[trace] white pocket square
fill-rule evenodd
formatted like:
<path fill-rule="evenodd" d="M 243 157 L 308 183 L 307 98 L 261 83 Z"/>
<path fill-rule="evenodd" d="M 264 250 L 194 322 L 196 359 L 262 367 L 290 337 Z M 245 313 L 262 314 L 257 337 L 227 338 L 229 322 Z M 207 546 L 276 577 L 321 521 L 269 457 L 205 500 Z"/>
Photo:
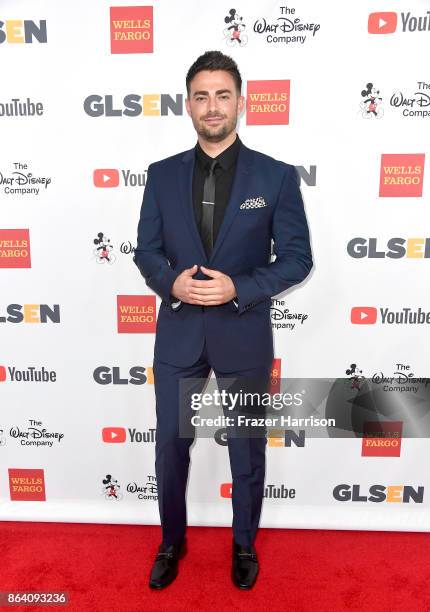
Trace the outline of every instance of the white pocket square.
<path fill-rule="evenodd" d="M 266 202 L 262 196 L 254 198 L 251 198 L 246 200 L 240 205 L 240 209 L 248 209 L 259 208 L 267 206 Z"/>

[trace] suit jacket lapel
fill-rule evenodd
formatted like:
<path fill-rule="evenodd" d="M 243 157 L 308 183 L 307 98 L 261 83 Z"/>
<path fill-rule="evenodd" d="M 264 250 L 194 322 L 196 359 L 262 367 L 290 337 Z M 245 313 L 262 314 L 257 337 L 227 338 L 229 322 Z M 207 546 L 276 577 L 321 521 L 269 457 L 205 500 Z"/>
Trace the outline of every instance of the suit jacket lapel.
<path fill-rule="evenodd" d="M 189 227 L 192 237 L 201 256 L 203 261 L 206 260 L 206 255 L 205 251 L 196 222 L 195 217 L 192 196 L 192 190 L 193 174 L 195 158 L 195 148 L 185 152 L 182 158 L 178 168 L 179 193 L 187 226 Z"/>
<path fill-rule="evenodd" d="M 240 205 L 247 196 L 246 191 L 248 186 L 250 169 L 253 161 L 253 155 L 251 150 L 241 143 L 238 155 L 235 175 L 228 203 L 224 215 L 214 246 L 210 261 L 214 259 L 228 231 L 235 216 L 239 210 Z"/>
<path fill-rule="evenodd" d="M 253 159 L 252 151 L 242 143 L 240 147 L 237 160 L 235 176 L 233 182 L 230 196 L 218 234 L 216 239 L 211 257 L 209 261 L 213 260 L 221 245 L 233 220 L 239 209 L 241 203 L 247 196 L 246 191 L 248 184 L 249 174 Z M 192 195 L 192 186 L 195 155 L 194 148 L 185 152 L 181 159 L 178 170 L 179 193 L 186 221 L 197 248 L 203 259 L 206 260 L 206 254 L 195 219 Z"/>

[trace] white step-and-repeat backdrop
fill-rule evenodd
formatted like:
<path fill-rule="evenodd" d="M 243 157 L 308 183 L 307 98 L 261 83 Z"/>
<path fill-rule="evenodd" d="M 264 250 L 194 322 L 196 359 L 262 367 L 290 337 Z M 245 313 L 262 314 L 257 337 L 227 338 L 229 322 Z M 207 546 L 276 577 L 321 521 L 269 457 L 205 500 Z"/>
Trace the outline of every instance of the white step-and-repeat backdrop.
<path fill-rule="evenodd" d="M 354 391 L 364 376 L 380 384 L 397 408 L 418 379 L 428 375 L 430 302 L 427 278 L 430 255 L 429 173 L 430 75 L 428 70 L 430 11 L 426 1 L 357 3 L 304 1 L 289 3 L 249 0 L 240 3 L 161 0 L 142 6 L 123 1 L 81 0 L 68 4 L 47 0 L 3 0 L 0 7 L 0 278 L 0 520 L 159 523 L 154 466 L 155 405 L 152 366 L 155 327 L 160 299 L 147 287 L 132 259 L 148 164 L 193 146 L 197 138 L 185 110 L 185 75 L 192 62 L 205 50 L 220 49 L 238 61 L 248 105 L 239 123 L 240 137 L 247 146 L 297 166 L 311 232 L 315 267 L 307 281 L 273 301 L 272 319 L 277 353 L 272 377 L 343 377 Z M 261 526 L 366 529 L 430 530 L 429 439 L 402 436 L 404 418 L 398 409 L 395 417 L 368 428 L 368 437 L 314 438 L 303 427 L 268 439 L 266 490 Z M 223 431 L 208 439 L 198 439 L 193 448 L 188 494 L 189 523 L 196 525 L 231 525 L 231 476 Z"/>

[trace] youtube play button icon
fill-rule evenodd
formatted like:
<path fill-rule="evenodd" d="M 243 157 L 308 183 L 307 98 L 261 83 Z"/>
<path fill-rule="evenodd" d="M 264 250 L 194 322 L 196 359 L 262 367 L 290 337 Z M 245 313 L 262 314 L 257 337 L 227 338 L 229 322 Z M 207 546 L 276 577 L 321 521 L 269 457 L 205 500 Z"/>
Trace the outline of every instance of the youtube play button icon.
<path fill-rule="evenodd" d="M 121 427 L 105 427 L 102 431 L 102 436 L 103 442 L 112 443 L 124 443 L 126 440 L 126 432 L 125 428 Z"/>
<path fill-rule="evenodd" d="M 397 13 L 393 12 L 376 12 L 370 14 L 368 20 L 368 32 L 372 34 L 390 34 L 395 32 L 397 27 Z"/>
<path fill-rule="evenodd" d="M 119 183 L 119 171 L 116 169 L 96 169 L 93 173 L 93 179 L 95 187 L 106 188 L 111 188 L 118 187 Z"/>
<path fill-rule="evenodd" d="M 374 307 L 362 306 L 364 307 L 353 307 L 351 310 L 351 323 L 356 324 L 375 324 L 377 319 L 377 309 Z"/>

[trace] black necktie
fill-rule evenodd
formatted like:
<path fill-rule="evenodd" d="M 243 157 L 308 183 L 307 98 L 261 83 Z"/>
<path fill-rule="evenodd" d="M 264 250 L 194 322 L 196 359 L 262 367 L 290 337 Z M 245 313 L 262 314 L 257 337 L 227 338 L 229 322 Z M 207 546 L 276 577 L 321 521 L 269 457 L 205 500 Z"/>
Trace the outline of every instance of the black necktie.
<path fill-rule="evenodd" d="M 217 164 L 217 160 L 213 159 L 210 166 L 209 171 L 205 179 L 203 193 L 202 209 L 201 232 L 202 241 L 208 258 L 211 256 L 213 248 L 213 224 L 215 204 L 215 178 L 214 171 Z"/>

